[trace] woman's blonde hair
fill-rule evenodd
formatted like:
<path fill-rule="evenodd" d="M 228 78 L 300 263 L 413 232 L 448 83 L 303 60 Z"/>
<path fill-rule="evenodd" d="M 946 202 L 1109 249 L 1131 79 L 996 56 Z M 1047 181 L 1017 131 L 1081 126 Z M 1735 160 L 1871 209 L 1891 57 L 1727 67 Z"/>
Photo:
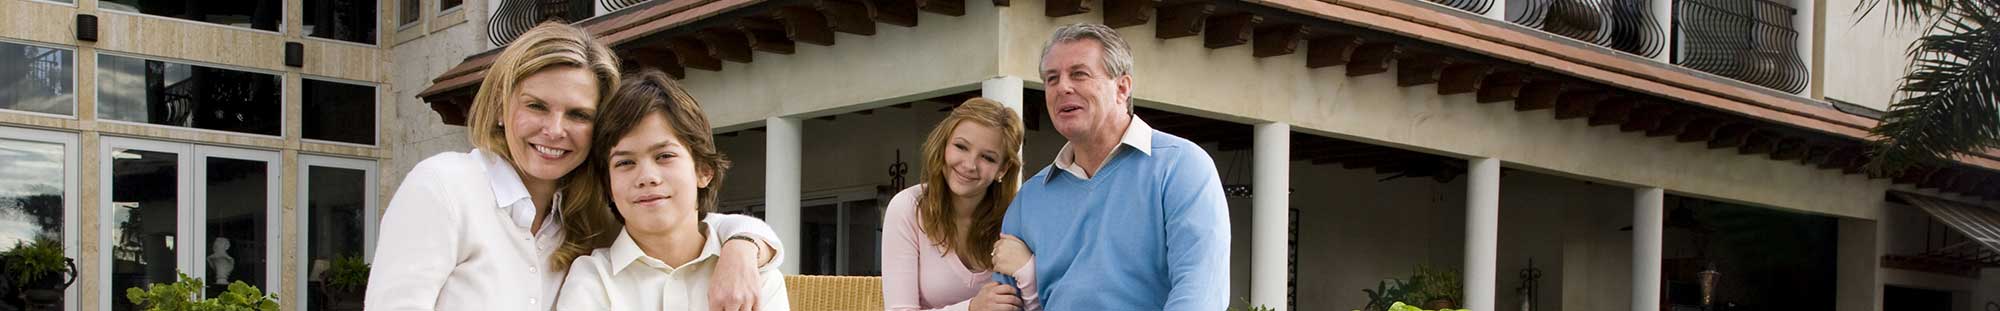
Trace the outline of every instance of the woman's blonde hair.
<path fill-rule="evenodd" d="M 567 268 L 569 262 L 597 248 L 608 247 L 621 229 L 623 219 L 616 212 L 608 187 L 610 151 L 617 141 L 630 134 L 644 118 L 657 114 L 665 118 L 672 132 L 685 148 L 698 173 L 710 175 L 710 184 L 697 190 L 697 219 L 701 220 L 717 208 L 722 182 L 731 163 L 718 149 L 713 138 L 711 126 L 699 104 L 679 83 L 656 69 L 646 69 L 629 75 L 601 108 L 594 122 L 593 144 L 582 167 L 570 174 L 576 181 L 564 189 L 565 200 L 562 217 L 565 240 L 550 260 L 558 267 Z"/>
<path fill-rule="evenodd" d="M 499 124 L 508 114 L 517 85 L 522 79 L 549 68 L 568 67 L 582 68 L 590 72 L 597 82 L 598 106 L 602 105 L 620 81 L 616 57 L 611 50 L 583 30 L 570 25 L 557 22 L 544 22 L 523 34 L 506 48 L 489 67 L 470 108 L 467 134 L 472 145 L 477 148 L 489 151 L 512 163 L 504 130 Z"/>
<path fill-rule="evenodd" d="M 523 34 L 506 48 L 489 67 L 471 108 L 468 123 L 468 134 L 471 144 L 477 148 L 489 151 L 513 164 L 504 130 L 499 123 L 508 114 L 509 104 L 518 84 L 526 77 L 550 68 L 570 67 L 586 69 L 595 78 L 597 97 L 596 106 L 603 106 L 620 79 L 616 58 L 610 49 L 579 28 L 558 22 L 545 22 Z M 558 270 L 568 269 L 568 262 L 576 256 L 563 256 L 563 252 L 559 251 L 549 258 Z M 572 188 L 578 171 L 574 170 L 557 181 L 557 186 L 564 189 Z M 562 213 L 565 225 L 570 222 L 568 211 L 573 200 L 566 198 L 561 206 L 556 206 L 557 212 Z"/>
<path fill-rule="evenodd" d="M 923 148 L 925 161 L 922 176 L 925 189 L 919 196 L 917 207 L 922 231 L 939 247 L 970 259 L 976 269 L 989 269 L 992 265 L 991 251 L 994 243 L 999 237 L 999 230 L 1007 208 L 1018 190 L 1022 164 L 1020 149 L 1025 138 L 1021 117 L 1012 110 L 993 100 L 974 97 L 957 107 L 931 131 Z M 948 165 L 944 157 L 956 127 L 964 121 L 996 129 L 1001 133 L 1002 145 L 1000 167 L 1001 176 L 986 187 L 984 200 L 973 207 L 973 219 L 965 240 L 957 240 L 958 225 L 954 222 L 951 202 L 953 192 L 947 181 Z"/>

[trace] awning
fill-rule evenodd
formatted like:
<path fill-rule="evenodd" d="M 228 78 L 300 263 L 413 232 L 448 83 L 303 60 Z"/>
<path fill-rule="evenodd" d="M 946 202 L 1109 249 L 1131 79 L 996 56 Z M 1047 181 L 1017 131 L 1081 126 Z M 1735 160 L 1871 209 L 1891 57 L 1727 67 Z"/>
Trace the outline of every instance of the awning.
<path fill-rule="evenodd" d="M 1936 220 L 1962 235 L 1965 239 L 1943 241 L 1936 247 L 1927 246 L 1923 252 L 1918 254 L 1894 255 L 1896 262 L 1915 262 L 1948 263 L 1962 268 L 1985 267 L 2000 267 L 2000 212 L 1982 206 L 1907 192 L 1891 192 L 1889 199 L 1917 207 Z"/>

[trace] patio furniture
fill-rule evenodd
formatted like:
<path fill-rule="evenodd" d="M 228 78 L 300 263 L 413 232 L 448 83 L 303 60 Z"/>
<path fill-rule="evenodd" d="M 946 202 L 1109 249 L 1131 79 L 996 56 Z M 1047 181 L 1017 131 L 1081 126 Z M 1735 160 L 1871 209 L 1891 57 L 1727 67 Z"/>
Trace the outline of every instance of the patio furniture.
<path fill-rule="evenodd" d="M 882 281 L 880 277 L 866 276 L 793 275 L 786 275 L 785 279 L 792 310 L 884 310 L 882 290 Z"/>

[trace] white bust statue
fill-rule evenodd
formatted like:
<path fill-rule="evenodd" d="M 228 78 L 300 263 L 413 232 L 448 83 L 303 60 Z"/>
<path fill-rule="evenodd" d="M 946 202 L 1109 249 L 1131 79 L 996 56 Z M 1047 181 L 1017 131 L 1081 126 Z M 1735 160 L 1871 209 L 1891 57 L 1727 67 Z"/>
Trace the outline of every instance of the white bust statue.
<path fill-rule="evenodd" d="M 229 277 L 234 267 L 235 259 L 227 254 L 231 244 L 229 240 L 225 238 L 216 238 L 211 249 L 211 253 L 207 258 L 210 267 L 214 270 L 215 274 L 210 276 L 213 284 L 220 285 L 224 285 L 229 284 Z"/>

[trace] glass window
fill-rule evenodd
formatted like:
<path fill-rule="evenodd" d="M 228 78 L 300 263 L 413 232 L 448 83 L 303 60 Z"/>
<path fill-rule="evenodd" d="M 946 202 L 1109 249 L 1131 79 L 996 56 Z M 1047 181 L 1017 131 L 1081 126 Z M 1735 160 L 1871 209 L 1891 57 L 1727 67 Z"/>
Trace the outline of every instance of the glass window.
<path fill-rule="evenodd" d="M 70 116 L 74 115 L 75 100 L 74 77 L 75 69 L 74 52 L 70 50 L 4 42 L 0 42 L 0 109 L 5 109 Z"/>
<path fill-rule="evenodd" d="M 104 54 L 99 54 L 98 117 L 102 119 L 276 136 L 281 134 L 282 122 L 281 81 L 278 75 L 233 70 Z"/>
<path fill-rule="evenodd" d="M 42 239 L 63 240 L 64 215 L 65 157 L 63 144 L 0 138 L 0 167 L 8 168 L 0 171 L 0 249 L 10 248 L 19 243 Z"/>
<path fill-rule="evenodd" d="M 269 195 L 269 162 L 217 157 L 208 157 L 204 166 L 205 233 L 204 238 L 207 248 L 200 263 L 204 266 L 209 297 L 215 297 L 226 291 L 229 283 L 238 281 L 267 290 L 273 288 L 265 284 L 267 263 L 264 256 L 270 240 L 267 235 Z"/>
<path fill-rule="evenodd" d="M 398 15 L 399 25 L 408 26 L 417 23 L 421 16 L 421 0 L 399 0 L 400 9 Z M 491 0 L 495 2 L 500 0 Z"/>
<path fill-rule="evenodd" d="M 336 294 L 325 291 L 325 273 L 335 261 L 345 258 L 358 258 L 366 262 L 371 238 L 369 226 L 372 222 L 374 190 L 370 186 L 373 179 L 373 162 L 367 161 L 308 156 L 302 156 L 302 205 L 304 209 L 300 219 L 306 223 L 302 238 L 303 275 L 308 276 L 301 282 L 307 310 L 324 310 L 340 302 Z"/>
<path fill-rule="evenodd" d="M 879 254 L 881 219 L 877 200 L 867 199 L 845 202 L 807 202 L 801 212 L 801 238 L 804 242 L 799 257 L 801 261 L 801 271 L 807 274 L 834 275 L 880 275 Z"/>
<path fill-rule="evenodd" d="M 102 276 L 103 292 L 114 294 L 100 296 L 111 311 L 136 309 L 121 294 L 128 289 L 175 281 L 181 272 L 206 282 L 205 295 L 212 298 L 226 291 L 226 285 L 237 281 L 275 291 L 277 250 L 273 242 L 277 229 L 275 215 L 278 172 L 272 167 L 279 157 L 277 153 L 123 138 L 107 137 L 104 144 L 104 179 L 111 184 L 104 196 L 101 252 L 111 254 L 101 262 L 112 267 L 112 274 Z"/>
<path fill-rule="evenodd" d="M 307 79 L 303 79 L 302 91 L 303 123 L 303 138 L 369 145 L 374 145 L 376 136 L 376 88 L 369 86 Z"/>
<path fill-rule="evenodd" d="M 376 1 L 370 0 L 303 0 L 303 31 L 307 36 L 367 44 L 375 44 L 377 39 Z"/>
<path fill-rule="evenodd" d="M 463 0 L 440 0 L 440 12 L 453 9 L 459 7 L 463 2 Z"/>
<path fill-rule="evenodd" d="M 181 0 L 101 0 L 98 5 L 101 9 L 138 13 L 225 25 L 271 31 L 278 31 L 282 19 L 282 0 L 243 0 L 221 1 Z"/>
<path fill-rule="evenodd" d="M 155 283 L 169 283 L 177 280 L 177 257 L 181 196 L 180 154 L 167 152 L 119 148 L 112 148 L 108 155 L 110 163 L 110 221 L 112 235 L 104 237 L 110 239 L 111 292 L 121 293 L 128 288 L 141 287 Z M 111 301 L 112 310 L 138 310 L 128 299 L 109 299 L 111 295 L 101 295 Z"/>

